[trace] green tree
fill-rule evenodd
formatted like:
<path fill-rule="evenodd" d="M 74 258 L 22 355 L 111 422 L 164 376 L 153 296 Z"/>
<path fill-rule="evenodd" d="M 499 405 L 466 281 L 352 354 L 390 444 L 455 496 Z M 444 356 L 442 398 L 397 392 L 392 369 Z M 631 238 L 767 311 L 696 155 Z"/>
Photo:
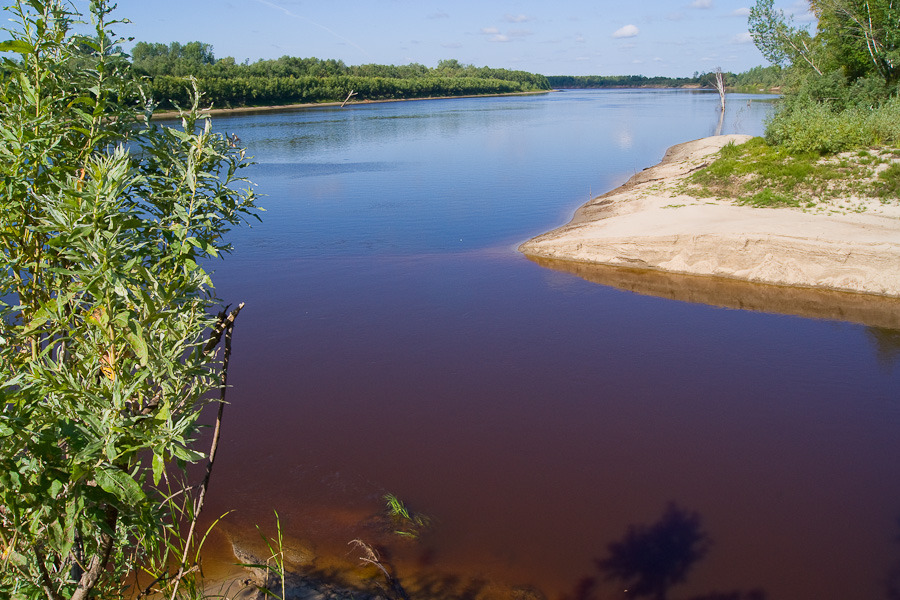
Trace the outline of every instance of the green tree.
<path fill-rule="evenodd" d="M 806 29 L 794 27 L 790 18 L 786 16 L 782 10 L 776 10 L 773 5 L 774 0 L 757 0 L 756 4 L 751 10 L 749 18 L 749 30 L 756 45 L 765 58 L 774 64 L 781 65 L 788 63 L 795 65 L 806 63 L 816 74 L 823 75 L 819 64 L 818 47 Z"/>
<path fill-rule="evenodd" d="M 892 0 L 810 0 L 811 7 L 819 20 L 818 28 L 834 59 L 851 80 L 871 74 L 881 78 L 889 84 L 895 83 L 900 75 L 900 4 Z"/>
<path fill-rule="evenodd" d="M 224 238 L 229 228 L 255 213 L 253 193 L 241 184 L 240 169 L 247 164 L 243 151 L 198 118 L 197 103 L 183 117 L 181 129 L 157 126 L 149 121 L 152 105 L 134 102 L 142 94 L 127 62 L 114 52 L 109 5 L 103 0 L 90 2 L 95 36 L 72 35 L 71 25 L 77 18 L 62 0 L 17 0 L 5 8 L 14 24 L 5 30 L 0 91 L 0 411 L 0 597 L 58 599 L 119 596 L 127 571 L 141 564 L 164 584 L 179 586 L 187 553 L 166 554 L 177 547 L 181 506 L 191 515 L 201 508 L 205 485 L 187 486 L 178 468 L 205 458 L 195 447 L 200 409 L 210 402 L 210 392 L 223 385 L 223 358 L 215 349 L 216 336 L 228 327 L 227 317 L 211 314 L 216 301 L 204 261 L 230 250 Z"/>

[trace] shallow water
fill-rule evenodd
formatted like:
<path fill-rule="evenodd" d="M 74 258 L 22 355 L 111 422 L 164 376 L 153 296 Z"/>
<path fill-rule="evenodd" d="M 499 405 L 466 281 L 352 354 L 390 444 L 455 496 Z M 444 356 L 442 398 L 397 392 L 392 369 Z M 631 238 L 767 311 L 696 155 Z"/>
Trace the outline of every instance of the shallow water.
<path fill-rule="evenodd" d="M 620 598 L 622 582 L 604 580 L 595 563 L 632 526 L 651 526 L 671 503 L 696 516 L 713 543 L 670 597 L 759 589 L 771 599 L 887 598 L 887 581 L 900 562 L 900 478 L 895 476 L 900 452 L 900 340 L 889 315 L 873 325 L 802 316 L 769 314 L 766 303 L 739 310 L 644 295 L 536 264 L 515 252 L 517 243 L 566 222 L 579 205 L 659 161 L 668 146 L 715 132 L 717 95 L 706 92 L 626 91 L 565 91 L 543 96 L 410 102 L 215 118 L 216 128 L 236 133 L 259 162 L 248 173 L 263 194 L 263 223 L 234 232 L 235 254 L 213 265 L 220 297 L 248 303 L 237 324 L 224 437 L 208 508 L 212 515 L 236 507 L 225 528 L 270 524 L 277 509 L 288 534 L 321 552 L 347 553 L 346 542 L 361 536 L 391 544 L 368 517 L 384 509 L 383 494 L 392 493 L 433 518 L 432 528 L 419 542 L 397 541 L 393 550 L 399 573 L 434 572 L 533 586 L 552 598 L 571 596 L 584 577 L 596 578 L 597 597 Z M 732 95 L 723 132 L 759 134 L 771 105 L 754 96 Z M 720 305 L 736 307 L 753 294 L 737 288 Z"/>

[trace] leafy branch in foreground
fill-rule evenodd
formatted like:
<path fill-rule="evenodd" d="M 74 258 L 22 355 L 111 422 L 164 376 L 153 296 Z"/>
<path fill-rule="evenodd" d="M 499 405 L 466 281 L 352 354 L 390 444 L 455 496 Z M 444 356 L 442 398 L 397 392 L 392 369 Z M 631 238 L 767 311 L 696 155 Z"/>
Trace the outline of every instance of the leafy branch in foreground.
<path fill-rule="evenodd" d="M 123 596 L 125 575 L 139 564 L 154 572 L 161 589 L 174 597 L 185 574 L 193 532 L 188 534 L 183 551 L 171 563 L 168 544 L 181 530 L 171 499 L 183 498 L 194 527 L 208 479 L 197 485 L 188 484 L 178 468 L 205 458 L 196 448 L 200 411 L 225 384 L 223 358 L 216 350 L 220 336 L 226 335 L 226 360 L 234 312 L 215 317 L 212 281 L 200 263 L 228 252 L 227 231 L 255 213 L 254 196 L 238 173 L 247 163 L 244 153 L 198 118 L 198 99 L 183 116 L 181 129 L 156 126 L 148 120 L 153 106 L 127 106 L 122 99 L 141 97 L 127 61 L 116 50 L 106 0 L 91 1 L 92 36 L 72 35 L 71 26 L 80 17 L 59 0 L 18 0 L 4 9 L 11 15 L 0 75 L 0 421 L 0 597 L 74 599 Z"/>

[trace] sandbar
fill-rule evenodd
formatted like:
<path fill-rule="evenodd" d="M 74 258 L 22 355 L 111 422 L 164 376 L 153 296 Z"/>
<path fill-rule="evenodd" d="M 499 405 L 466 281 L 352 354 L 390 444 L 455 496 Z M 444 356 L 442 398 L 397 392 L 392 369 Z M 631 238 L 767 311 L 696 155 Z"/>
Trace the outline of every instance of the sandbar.
<path fill-rule="evenodd" d="M 589 201 L 577 210 L 572 220 L 566 225 L 522 243 L 518 249 L 530 258 L 561 264 L 588 264 L 746 281 L 761 284 L 835 291 L 900 299 L 900 206 L 897 202 L 872 204 L 863 211 L 847 210 L 839 200 L 832 209 L 820 206 L 814 211 L 797 208 L 758 208 L 738 204 L 730 199 L 698 198 L 684 193 L 684 179 L 713 160 L 716 152 L 729 142 L 744 143 L 751 136 L 729 135 L 704 138 L 671 147 L 659 164 L 641 171 L 619 188 Z"/>

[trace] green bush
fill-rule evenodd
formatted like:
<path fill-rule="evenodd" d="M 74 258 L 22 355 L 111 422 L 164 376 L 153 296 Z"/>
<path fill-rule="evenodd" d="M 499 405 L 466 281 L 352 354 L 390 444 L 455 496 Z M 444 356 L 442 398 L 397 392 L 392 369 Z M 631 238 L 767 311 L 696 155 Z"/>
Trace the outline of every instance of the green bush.
<path fill-rule="evenodd" d="M 815 152 L 826 154 L 880 145 L 894 145 L 900 143 L 900 99 L 892 98 L 877 108 L 869 109 L 853 107 L 835 111 L 827 104 L 816 102 L 794 102 L 777 111 L 767 124 L 766 139 L 769 143 L 785 147 L 792 152 Z"/>
<path fill-rule="evenodd" d="M 197 105 L 183 117 L 181 129 L 154 126 L 144 105 L 126 105 L 123 99 L 141 97 L 128 63 L 116 50 L 108 29 L 109 6 L 102 0 L 90 2 L 95 36 L 74 35 L 69 28 L 75 16 L 62 0 L 17 0 L 5 8 L 14 24 L 5 31 L 0 79 L 0 417 L 0 598 L 59 600 L 120 596 L 126 573 L 140 564 L 164 585 L 178 585 L 180 572 L 165 572 L 183 563 L 184 555 L 172 556 L 179 543 L 179 509 L 193 514 L 203 503 L 193 498 L 198 488 L 183 484 L 179 468 L 205 457 L 195 448 L 199 411 L 223 382 L 223 364 L 206 337 L 220 323 L 210 312 L 217 300 L 201 261 L 229 251 L 224 237 L 229 229 L 254 212 L 254 195 L 242 185 L 239 170 L 247 164 L 242 151 L 197 118 Z"/>

